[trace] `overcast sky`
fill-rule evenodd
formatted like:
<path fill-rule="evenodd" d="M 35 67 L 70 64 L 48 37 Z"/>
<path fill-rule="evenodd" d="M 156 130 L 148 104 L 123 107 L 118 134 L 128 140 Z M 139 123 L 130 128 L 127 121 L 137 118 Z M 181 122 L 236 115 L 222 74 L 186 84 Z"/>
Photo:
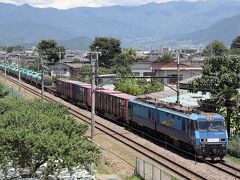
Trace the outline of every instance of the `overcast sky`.
<path fill-rule="evenodd" d="M 5 3 L 9 3 L 19 5 L 23 5 L 21 4 L 27 3 L 33 6 L 38 7 L 53 7 L 61 9 L 66 9 L 70 8 L 83 6 L 92 7 L 98 7 L 116 5 L 134 5 L 145 4 L 150 2 L 154 2 L 161 3 L 159 2 L 173 1 L 171 0 L 0 0 L 0 2 Z M 195 0 L 187 0 L 190 1 L 197 1 Z"/>

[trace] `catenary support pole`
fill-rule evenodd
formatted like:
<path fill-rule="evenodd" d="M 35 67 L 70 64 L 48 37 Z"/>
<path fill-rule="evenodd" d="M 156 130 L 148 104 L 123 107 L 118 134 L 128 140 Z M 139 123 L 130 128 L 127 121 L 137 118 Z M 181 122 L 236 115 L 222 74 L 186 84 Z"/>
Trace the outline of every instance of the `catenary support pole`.
<path fill-rule="evenodd" d="M 44 99 L 44 69 L 43 60 L 41 57 L 41 97 L 43 101 Z"/>
<path fill-rule="evenodd" d="M 96 77 L 97 75 L 96 84 L 98 87 L 99 83 L 99 77 L 98 79 L 99 75 L 99 64 L 98 57 L 99 59 L 99 54 L 97 51 L 96 56 Z"/>
<path fill-rule="evenodd" d="M 5 83 L 6 81 L 7 76 L 6 69 L 6 65 L 7 57 L 7 53 L 5 54 L 4 67 L 4 71 L 5 77 L 4 75 L 5 79 Z"/>
<path fill-rule="evenodd" d="M 180 97 L 179 82 L 179 64 L 180 58 L 179 49 L 177 49 L 177 99 L 176 103 L 179 104 L 180 104 Z"/>
<path fill-rule="evenodd" d="M 94 141 L 95 129 L 95 59 L 93 57 L 93 53 L 91 53 L 91 95 L 92 99 L 91 108 L 92 108 L 91 111 L 91 137 L 92 141 Z"/>
<path fill-rule="evenodd" d="M 21 87 L 21 79 L 20 66 L 20 57 L 18 54 L 18 87 L 19 87 L 18 89 L 19 93 L 21 89 L 20 85 Z"/>

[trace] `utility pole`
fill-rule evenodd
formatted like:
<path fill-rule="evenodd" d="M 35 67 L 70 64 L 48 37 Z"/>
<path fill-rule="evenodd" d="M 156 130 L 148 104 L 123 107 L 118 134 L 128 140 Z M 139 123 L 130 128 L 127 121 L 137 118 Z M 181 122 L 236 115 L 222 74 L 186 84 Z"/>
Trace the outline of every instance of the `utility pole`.
<path fill-rule="evenodd" d="M 96 73 L 95 69 L 96 61 L 98 64 L 98 58 L 100 54 L 101 56 L 101 52 L 91 52 L 91 95 L 92 99 L 91 108 L 91 137 L 92 141 L 94 141 L 95 131 L 95 93 L 96 87 L 95 82 L 96 84 L 95 79 Z"/>
<path fill-rule="evenodd" d="M 99 57 L 99 53 L 96 53 L 96 77 L 97 75 L 96 84 L 98 87 L 99 83 L 99 78 L 98 80 L 99 74 L 99 59 L 98 61 Z"/>
<path fill-rule="evenodd" d="M 5 83 L 6 81 L 7 75 L 6 71 L 6 67 L 7 55 L 7 51 L 5 55 L 4 65 L 4 69 L 5 79 Z"/>
<path fill-rule="evenodd" d="M 21 79 L 20 66 L 20 55 L 18 55 L 18 84 L 19 88 L 18 90 L 20 93 Z"/>
<path fill-rule="evenodd" d="M 59 58 L 60 62 L 59 60 L 60 64 L 60 78 L 62 78 L 62 55 L 63 51 L 62 53 L 60 47 L 59 50 Z"/>
<path fill-rule="evenodd" d="M 177 47 L 177 53 L 176 58 L 177 56 L 177 99 L 176 103 L 179 104 L 180 104 L 180 99 L 179 95 L 180 97 L 179 83 L 179 65 L 180 57 L 179 50 Z"/>
<path fill-rule="evenodd" d="M 95 59 L 93 57 L 93 53 L 91 53 L 91 95 L 92 99 L 91 110 L 91 137 L 92 141 L 94 141 L 95 129 L 95 87 L 96 89 L 95 84 Z"/>
<path fill-rule="evenodd" d="M 44 99 L 44 69 L 43 60 L 41 57 L 41 97 L 43 101 Z"/>

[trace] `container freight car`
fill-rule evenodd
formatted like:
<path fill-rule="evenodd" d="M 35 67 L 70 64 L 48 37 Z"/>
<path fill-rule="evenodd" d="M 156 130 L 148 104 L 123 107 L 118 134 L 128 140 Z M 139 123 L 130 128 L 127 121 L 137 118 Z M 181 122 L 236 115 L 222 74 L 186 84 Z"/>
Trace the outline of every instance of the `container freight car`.
<path fill-rule="evenodd" d="M 108 109 L 108 100 L 110 95 L 114 94 L 118 94 L 123 93 L 118 91 L 112 90 L 107 90 L 103 89 L 105 90 L 97 90 L 96 93 L 96 109 L 103 114 L 107 113 L 108 114 L 110 113 Z"/>
<path fill-rule="evenodd" d="M 69 80 L 63 79 L 58 79 L 56 83 L 56 94 L 61 97 L 65 99 L 69 99 L 70 97 L 70 84 Z"/>
<path fill-rule="evenodd" d="M 126 122 L 124 123 L 128 123 L 128 117 L 129 101 L 135 97 L 124 93 L 121 94 L 112 94 L 109 99 L 110 103 L 108 104 L 109 106 L 110 111 L 112 114 L 112 118 L 114 118 Z"/>
<path fill-rule="evenodd" d="M 126 123 L 128 119 L 128 102 L 133 96 L 117 91 L 111 90 L 100 90 L 96 91 L 96 108 L 98 111 L 100 113 L 106 117 L 116 120 L 122 121 Z"/>
<path fill-rule="evenodd" d="M 65 79 L 58 79 L 56 83 L 56 94 L 61 97 L 65 99 L 69 100 L 75 103 L 84 107 L 90 107 L 91 105 L 91 85 L 86 83 L 82 83 L 82 82 Z M 97 90 L 104 89 L 102 88 L 98 88 Z"/>

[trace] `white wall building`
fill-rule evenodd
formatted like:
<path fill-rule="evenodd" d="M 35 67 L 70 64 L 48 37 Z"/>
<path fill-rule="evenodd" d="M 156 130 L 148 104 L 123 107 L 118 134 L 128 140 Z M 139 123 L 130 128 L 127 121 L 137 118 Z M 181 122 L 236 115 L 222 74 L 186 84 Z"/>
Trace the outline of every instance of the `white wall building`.
<path fill-rule="evenodd" d="M 131 67 L 132 74 L 135 76 L 140 77 L 152 76 L 152 74 L 151 63 L 149 62 L 135 62 Z"/>
<path fill-rule="evenodd" d="M 155 76 L 168 77 L 172 77 L 170 78 L 164 78 L 163 81 L 166 84 L 173 84 L 177 82 L 177 66 L 176 62 L 164 64 L 162 63 L 156 63 L 156 62 L 152 64 L 153 71 L 154 69 Z M 179 79 L 180 81 L 186 79 L 188 79 L 192 77 L 201 75 L 202 73 L 202 67 L 195 67 L 189 66 L 185 64 L 180 64 L 179 69 L 179 74 L 180 78 Z"/>
<path fill-rule="evenodd" d="M 51 76 L 54 77 L 58 77 L 62 78 L 63 77 L 67 78 L 80 75 L 81 74 L 82 64 L 76 63 L 59 63 L 51 67 Z"/>

